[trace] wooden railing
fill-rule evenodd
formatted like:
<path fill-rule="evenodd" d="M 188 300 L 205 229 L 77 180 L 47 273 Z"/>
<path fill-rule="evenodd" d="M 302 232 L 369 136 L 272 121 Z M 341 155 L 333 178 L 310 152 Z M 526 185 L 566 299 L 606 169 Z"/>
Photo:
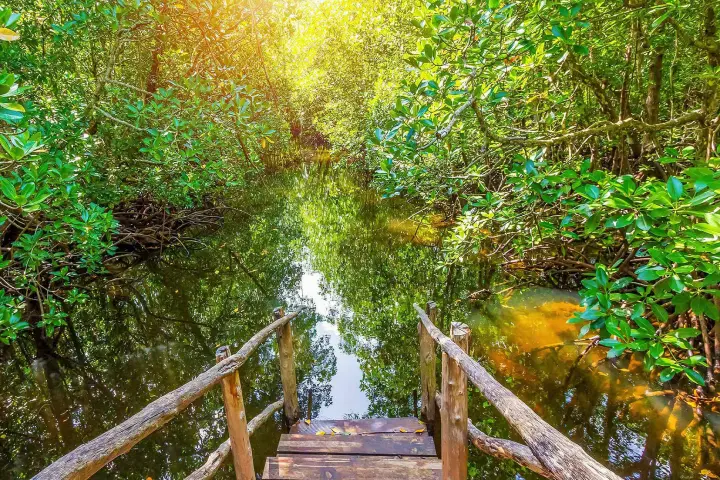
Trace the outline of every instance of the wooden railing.
<path fill-rule="evenodd" d="M 297 311 L 286 315 L 281 307 L 273 311 L 273 322 L 257 333 L 232 356 L 227 346 L 221 347 L 216 351 L 216 365 L 202 373 L 186 384 L 152 402 L 135 415 L 57 460 L 35 476 L 34 480 L 87 479 L 114 459 L 127 452 L 140 441 L 164 425 L 217 384 L 221 382 L 229 437 L 209 458 L 206 463 L 186 478 L 196 480 L 211 478 L 231 452 L 237 480 L 255 480 L 249 436 L 280 408 L 284 408 L 284 421 L 288 426 L 300 419 L 291 327 L 290 321 L 297 316 Z M 244 406 L 238 370 L 256 349 L 270 337 L 274 331 L 277 335 L 283 398 L 272 404 L 248 423 Z"/>
<path fill-rule="evenodd" d="M 428 424 L 428 431 L 437 434 L 436 423 L 440 422 L 440 450 L 444 480 L 465 480 L 467 476 L 468 445 L 469 441 L 482 451 L 495 457 L 513 460 L 547 478 L 561 480 L 598 480 L 602 479 L 621 480 L 618 476 L 591 457 L 585 451 L 539 417 L 535 412 L 495 379 L 477 362 L 468 355 L 470 340 L 470 330 L 466 324 L 452 323 L 449 339 L 434 324 L 437 318 L 437 306 L 430 301 L 424 311 L 418 304 L 414 305 L 420 319 L 419 334 L 422 415 Z M 525 445 L 508 440 L 491 437 L 478 430 L 468 419 L 468 404 L 467 383 L 468 379 L 479 388 L 481 393 L 504 417 L 523 439 Z M 436 393 L 436 342 L 442 350 L 442 380 L 441 393 Z M 440 410 L 439 419 L 436 410 Z"/>

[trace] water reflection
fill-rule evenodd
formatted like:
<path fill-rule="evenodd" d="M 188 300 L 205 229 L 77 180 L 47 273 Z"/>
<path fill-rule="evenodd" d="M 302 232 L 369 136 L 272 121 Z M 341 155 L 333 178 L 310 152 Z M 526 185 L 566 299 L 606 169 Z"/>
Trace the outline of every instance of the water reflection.
<path fill-rule="evenodd" d="M 332 403 L 321 406 L 316 418 L 333 420 L 354 417 L 362 418 L 366 414 L 370 401 L 360 387 L 363 373 L 355 356 L 347 353 L 342 348 L 342 340 L 335 322 L 340 315 L 349 315 L 351 312 L 344 311 L 338 298 L 322 288 L 323 278 L 319 272 L 310 272 L 302 274 L 301 283 L 301 293 L 303 297 L 311 300 L 317 313 L 327 319 L 316 324 L 316 330 L 318 335 L 327 337 L 330 346 L 333 350 L 336 361 L 336 373 L 330 380 L 330 390 L 329 394 L 332 399 Z"/>
<path fill-rule="evenodd" d="M 475 337 L 473 352 L 500 379 L 545 419 L 626 478 L 651 479 L 717 478 L 717 447 L 710 443 L 719 432 L 717 423 L 700 418 L 694 420 L 693 405 L 683 401 L 644 373 L 641 360 L 635 357 L 611 362 L 606 359 L 602 348 L 588 349 L 588 342 L 577 342 L 577 329 L 565 322 L 578 307 L 576 296 L 571 292 L 534 288 L 488 304 L 470 316 Z M 494 413 L 473 403 L 472 417 L 479 420 L 479 426 L 510 434 Z"/>
<path fill-rule="evenodd" d="M 222 228 L 192 244 L 174 248 L 102 284 L 91 285 L 91 300 L 72 316 L 74 327 L 56 339 L 54 351 L 42 351 L 30 337 L 0 352 L 0 478 L 28 478 L 75 445 L 93 438 L 214 363 L 214 348 L 225 343 L 237 348 L 268 321 L 273 306 L 309 307 L 294 323 L 301 409 L 306 412 L 308 392 L 312 390 L 312 417 L 342 418 L 348 415 L 405 416 L 413 414 L 413 391 L 419 388 L 417 320 L 412 304 L 434 299 L 440 304 L 440 324 L 446 331 L 450 321 L 465 321 L 473 326 L 473 355 L 548 421 L 628 478 L 690 479 L 717 476 L 717 412 L 704 412 L 699 420 L 690 405 L 669 395 L 646 396 L 645 391 L 661 389 L 640 370 L 636 360 L 608 363 L 598 348 L 576 361 L 587 345 L 573 343 L 577 331 L 565 321 L 578 306 L 575 294 L 535 288 L 483 303 L 476 310 L 465 300 L 470 292 L 489 291 L 504 279 L 481 261 L 465 268 L 437 269 L 441 256 L 443 218 L 418 219 L 421 208 L 396 199 L 382 202 L 362 179 L 324 167 L 275 174 L 236 198 Z M 221 397 L 217 389 L 98 474 L 97 478 L 181 478 L 198 467 L 226 436 Z M 250 416 L 281 396 L 275 345 L 269 341 L 240 371 Z M 537 478 L 513 464 L 473 453 L 470 471 L 473 478 Z M 493 408 L 474 390 L 470 398 L 471 416 L 487 434 L 517 439 Z M 281 428 L 278 419 L 265 425 L 252 439 L 257 470 L 276 447 Z M 225 470 L 219 478 L 232 478 Z"/>

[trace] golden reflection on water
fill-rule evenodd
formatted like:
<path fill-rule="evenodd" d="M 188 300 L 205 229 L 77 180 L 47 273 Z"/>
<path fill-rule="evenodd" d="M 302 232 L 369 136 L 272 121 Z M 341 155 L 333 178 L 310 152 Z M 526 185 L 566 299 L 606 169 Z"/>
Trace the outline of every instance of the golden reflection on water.
<path fill-rule="evenodd" d="M 706 406 L 699 418 L 694 410 L 697 405 L 687 395 L 667 394 L 673 386 L 657 382 L 656 373 L 648 374 L 643 370 L 643 356 L 639 353 L 611 361 L 606 359 L 606 348 L 595 346 L 578 361 L 589 342 L 577 341 L 581 324 L 568 324 L 567 320 L 582 309 L 573 293 L 546 289 L 530 289 L 517 292 L 499 301 L 492 302 L 472 317 L 475 352 L 492 371 L 539 414 L 564 430 L 571 438 L 582 443 L 611 445 L 607 436 L 625 429 L 624 437 L 615 437 L 616 451 L 627 457 L 629 472 L 639 473 L 639 479 L 664 478 L 680 478 L 680 471 L 691 468 L 699 478 L 720 478 L 720 451 L 714 439 L 720 437 L 720 421 L 710 406 Z M 658 455 L 672 449 L 664 461 Z M 627 434 L 630 430 L 638 437 L 631 441 Z M 676 463 L 684 457 L 683 465 Z"/>
<path fill-rule="evenodd" d="M 416 221 L 405 218 L 402 219 L 394 218 L 388 221 L 387 229 L 391 234 L 396 235 L 408 242 L 418 245 L 430 246 L 438 244 L 440 237 L 439 231 L 432 224 L 428 224 L 422 221 Z"/>
<path fill-rule="evenodd" d="M 506 333 L 514 344 L 522 350 L 527 352 L 548 346 L 571 341 L 577 338 L 578 329 L 576 325 L 567 323 L 568 319 L 572 317 L 574 313 L 583 310 L 578 304 L 563 300 L 559 301 L 547 301 L 536 306 L 530 305 L 525 305 L 513 307 L 505 307 L 503 315 L 508 319 Z"/>

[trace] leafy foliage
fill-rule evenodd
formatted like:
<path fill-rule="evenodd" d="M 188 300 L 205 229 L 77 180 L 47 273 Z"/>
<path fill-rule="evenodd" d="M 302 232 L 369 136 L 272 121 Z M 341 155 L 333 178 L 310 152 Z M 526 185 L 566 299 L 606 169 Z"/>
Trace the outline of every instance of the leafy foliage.
<path fill-rule="evenodd" d="M 193 220 L 182 220 L 184 211 L 211 205 L 224 189 L 245 185 L 247 175 L 262 171 L 259 153 L 288 129 L 269 108 L 268 96 L 257 88 L 266 82 L 243 71 L 234 63 L 245 57 L 257 58 L 258 47 L 239 49 L 236 39 L 221 33 L 237 20 L 251 17 L 248 4 L 235 4 L 219 8 L 209 3 L 177 2 L 166 4 L 142 0 L 99 3 L 70 0 L 53 5 L 47 2 L 21 2 L 0 10 L 0 52 L 5 70 L 0 75 L 0 203 L 1 290 L 0 295 L 0 340 L 7 344 L 25 329 L 38 327 L 50 343 L 62 332 L 69 309 L 84 298 L 79 278 L 105 273 L 105 259 L 119 251 L 167 242 L 167 233 L 157 234 L 153 224 L 189 225 Z M 235 48 L 235 57 L 222 55 Z"/>
<path fill-rule="evenodd" d="M 688 4 L 627 2 L 622 7 L 610 2 L 429 2 L 413 18 L 418 40 L 417 50 L 405 58 L 412 70 L 394 104 L 394 119 L 370 139 L 379 158 L 376 176 L 387 196 L 410 195 L 442 208 L 457 222 L 445 251 L 447 264 L 472 262 L 486 254 L 518 272 L 582 281 L 581 295 L 587 310 L 572 322 L 582 323 L 581 336 L 593 334 L 612 359 L 626 352 L 643 352 L 645 369 L 657 371 L 665 383 L 681 374 L 693 384 L 704 385 L 720 372 L 720 357 L 712 338 L 717 337 L 720 258 L 718 254 L 720 176 L 716 151 L 720 66 L 715 9 L 699 1 Z"/>
<path fill-rule="evenodd" d="M 412 27 L 407 21 L 414 5 L 406 0 L 389 2 L 373 0 L 353 1 L 341 0 L 329 2 L 309 2 L 302 16 L 298 21 L 282 62 L 287 63 L 287 78 L 292 92 L 291 101 L 298 125 L 303 131 L 319 133 L 323 142 L 327 142 L 334 150 L 343 152 L 352 160 L 364 159 L 367 153 L 366 141 L 376 126 L 388 119 L 387 103 L 391 102 L 399 83 L 405 74 L 402 57 L 412 43 Z"/>

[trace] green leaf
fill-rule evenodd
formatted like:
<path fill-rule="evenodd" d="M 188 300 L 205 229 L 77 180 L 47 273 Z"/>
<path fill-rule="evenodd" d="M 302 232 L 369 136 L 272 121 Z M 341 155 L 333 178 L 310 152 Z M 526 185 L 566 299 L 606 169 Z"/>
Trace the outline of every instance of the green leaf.
<path fill-rule="evenodd" d="M 679 314 L 684 313 L 689 310 L 691 297 L 689 292 L 682 292 L 672 298 L 671 303 L 676 307 L 675 312 Z"/>
<path fill-rule="evenodd" d="M 677 372 L 670 368 L 666 368 L 661 371 L 661 372 L 659 376 L 660 381 L 664 383 L 670 381 L 674 377 L 676 373 Z"/>
<path fill-rule="evenodd" d="M 581 45 L 574 45 L 573 48 L 574 53 L 583 56 L 589 55 L 589 50 L 587 46 Z"/>
<path fill-rule="evenodd" d="M 677 367 L 677 366 L 676 362 L 672 359 L 665 357 L 661 357 L 657 359 L 657 364 L 660 366 Z"/>
<path fill-rule="evenodd" d="M 0 120 L 2 120 L 13 123 L 22 120 L 23 116 L 22 112 L 18 110 L 4 108 L 6 104 L 0 104 Z"/>
<path fill-rule="evenodd" d="M 12 102 L 10 103 L 6 103 L 2 102 L 0 105 L 1 107 L 6 109 L 11 110 L 18 112 L 23 113 L 26 111 L 24 107 L 21 104 Z"/>
<path fill-rule="evenodd" d="M 380 128 L 376 128 L 374 134 L 375 132 L 375 137 L 378 143 L 381 143 L 383 140 L 384 136 L 382 131 Z"/>
<path fill-rule="evenodd" d="M 693 226 L 694 229 L 699 230 L 703 232 L 708 233 L 712 235 L 720 235 L 720 227 L 718 226 L 713 225 L 705 223 L 698 223 Z"/>
<path fill-rule="evenodd" d="M 609 217 L 605 224 L 606 228 L 622 228 L 627 226 L 634 222 L 634 215 L 630 214 L 620 216 L 614 217 Z"/>
<path fill-rule="evenodd" d="M 694 296 L 691 301 L 691 308 L 694 313 L 698 315 L 705 314 L 708 309 L 710 308 L 711 302 L 705 298 L 701 296 Z"/>
<path fill-rule="evenodd" d="M 654 357 L 646 354 L 643 359 L 643 363 L 644 371 L 649 372 L 654 368 L 656 362 Z"/>
<path fill-rule="evenodd" d="M 600 213 L 594 213 L 591 217 L 587 219 L 585 223 L 584 230 L 586 235 L 596 230 L 599 223 L 601 219 Z"/>
<path fill-rule="evenodd" d="M 636 226 L 641 230 L 646 231 L 650 230 L 651 226 L 651 218 L 644 214 L 637 217 L 636 222 Z"/>
<path fill-rule="evenodd" d="M 655 343 L 649 348 L 648 352 L 654 359 L 658 359 L 662 354 L 664 351 L 664 347 L 662 343 Z"/>
<path fill-rule="evenodd" d="M 686 376 L 693 382 L 699 385 L 704 386 L 705 386 L 705 381 L 701 375 L 695 371 L 689 368 L 684 368 L 683 370 Z"/>
<path fill-rule="evenodd" d="M 634 320 L 640 329 L 641 330 L 651 336 L 655 334 L 655 330 L 651 323 L 648 320 L 641 316 L 642 317 L 635 318 Z"/>
<path fill-rule="evenodd" d="M 681 293 L 685 288 L 685 286 L 681 279 L 680 279 L 678 275 L 673 275 L 670 279 L 670 286 L 672 290 L 678 293 Z"/>
<path fill-rule="evenodd" d="M 686 365 L 692 367 L 700 365 L 701 366 L 708 366 L 706 358 L 702 355 L 694 355 L 686 359 L 680 361 L 681 364 Z"/>
<path fill-rule="evenodd" d="M 598 283 L 601 287 L 606 287 L 608 283 L 608 277 L 609 279 L 607 272 L 604 267 L 605 266 L 599 265 L 598 266 L 596 270 L 596 279 Z"/>
<path fill-rule="evenodd" d="M 620 344 L 611 348 L 607 353 L 607 358 L 615 358 L 623 354 L 626 348 L 626 344 Z"/>
<path fill-rule="evenodd" d="M 603 346 L 610 348 L 614 347 L 622 343 L 618 340 L 613 338 L 607 338 L 600 340 L 598 343 Z"/>
<path fill-rule="evenodd" d="M 651 267 L 643 266 L 636 270 L 636 275 L 637 273 L 639 279 L 645 281 L 652 281 L 656 280 L 665 274 L 665 270 L 661 267 Z"/>
<path fill-rule="evenodd" d="M 611 291 L 618 291 L 623 289 L 627 287 L 633 281 L 632 277 L 623 277 L 613 282 L 611 286 Z"/>
<path fill-rule="evenodd" d="M 682 196 L 683 192 L 683 185 L 681 181 L 677 178 L 671 175 L 667 182 L 667 190 L 672 200 L 676 201 Z"/>
<path fill-rule="evenodd" d="M 566 35 L 566 32 L 561 26 L 557 25 L 553 25 L 551 29 L 553 36 L 554 36 L 562 40 L 562 41 L 567 43 L 568 39 Z"/>
<path fill-rule="evenodd" d="M 720 235 L 720 214 L 710 213 L 706 213 L 705 216 L 707 223 L 699 223 L 694 226 L 694 228 L 713 235 Z"/>
<path fill-rule="evenodd" d="M 9 199 L 14 201 L 17 197 L 17 193 L 14 186 L 9 180 L 4 178 L 0 178 L 0 191 Z"/>
<path fill-rule="evenodd" d="M 700 330 L 693 328 L 685 327 L 687 328 L 680 328 L 671 332 L 671 334 L 678 338 L 684 339 L 687 338 L 694 338 L 701 334 Z"/>
<path fill-rule="evenodd" d="M 669 316 L 668 312 L 662 307 L 656 303 L 652 303 L 654 304 L 651 304 L 651 309 L 653 313 L 658 320 L 662 322 L 666 322 L 668 320 Z"/>

